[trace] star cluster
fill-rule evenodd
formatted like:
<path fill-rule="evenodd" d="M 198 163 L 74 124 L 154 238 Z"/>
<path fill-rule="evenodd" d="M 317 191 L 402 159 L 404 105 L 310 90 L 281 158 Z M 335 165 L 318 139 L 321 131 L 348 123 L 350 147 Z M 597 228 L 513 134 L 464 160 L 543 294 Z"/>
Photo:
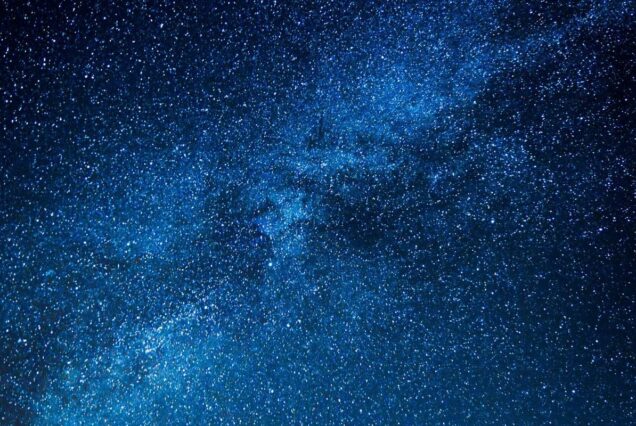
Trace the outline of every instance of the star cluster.
<path fill-rule="evenodd" d="M 67 2 L 3 1 L 0 16 L 0 142 L 0 424 L 631 424 L 636 421 L 634 337 L 635 135 L 635 6 L 629 1 L 393 1 L 319 0 Z"/>

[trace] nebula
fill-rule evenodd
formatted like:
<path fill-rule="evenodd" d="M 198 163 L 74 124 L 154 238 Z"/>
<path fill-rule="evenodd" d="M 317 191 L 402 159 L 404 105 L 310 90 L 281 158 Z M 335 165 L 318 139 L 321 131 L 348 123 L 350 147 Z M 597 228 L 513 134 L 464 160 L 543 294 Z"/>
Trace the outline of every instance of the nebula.
<path fill-rule="evenodd" d="M 635 6 L 629 2 L 469 1 L 163 1 L 72 2 L 7 2 L 0 15 L 1 117 L 0 183 L 0 424 L 621 424 L 636 423 L 634 333 L 636 305 L 633 288 L 635 222 Z"/>

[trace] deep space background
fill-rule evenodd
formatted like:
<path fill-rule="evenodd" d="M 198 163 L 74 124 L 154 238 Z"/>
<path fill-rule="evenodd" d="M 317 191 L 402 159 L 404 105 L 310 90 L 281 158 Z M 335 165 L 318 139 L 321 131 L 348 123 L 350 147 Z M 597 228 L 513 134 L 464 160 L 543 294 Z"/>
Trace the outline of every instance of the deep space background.
<path fill-rule="evenodd" d="M 0 2 L 0 424 L 636 424 L 635 293 L 635 4 L 629 1 L 275 1 L 5 1 Z"/>

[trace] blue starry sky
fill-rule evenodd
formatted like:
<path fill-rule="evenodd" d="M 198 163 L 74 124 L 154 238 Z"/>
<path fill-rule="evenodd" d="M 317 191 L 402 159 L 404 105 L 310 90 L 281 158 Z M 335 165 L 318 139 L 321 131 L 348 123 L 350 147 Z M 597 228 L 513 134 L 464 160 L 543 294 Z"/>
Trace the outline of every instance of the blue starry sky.
<path fill-rule="evenodd" d="M 631 1 L 476 1 L 240 0 L 30 1 L 2 0 L 0 10 L 0 425 L 398 424 L 618 424 L 636 424 L 635 164 L 636 8 Z"/>

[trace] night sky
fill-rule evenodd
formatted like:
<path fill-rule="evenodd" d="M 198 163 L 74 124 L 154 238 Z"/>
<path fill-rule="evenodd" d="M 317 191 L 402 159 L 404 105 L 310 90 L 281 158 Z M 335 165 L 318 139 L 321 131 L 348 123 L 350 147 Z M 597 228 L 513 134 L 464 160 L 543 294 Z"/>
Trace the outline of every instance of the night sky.
<path fill-rule="evenodd" d="M 346 0 L 174 1 L 3 1 L 0 7 L 0 424 L 107 424 L 450 424 L 636 424 L 636 244 L 636 5 L 629 1 L 355 1 Z"/>

